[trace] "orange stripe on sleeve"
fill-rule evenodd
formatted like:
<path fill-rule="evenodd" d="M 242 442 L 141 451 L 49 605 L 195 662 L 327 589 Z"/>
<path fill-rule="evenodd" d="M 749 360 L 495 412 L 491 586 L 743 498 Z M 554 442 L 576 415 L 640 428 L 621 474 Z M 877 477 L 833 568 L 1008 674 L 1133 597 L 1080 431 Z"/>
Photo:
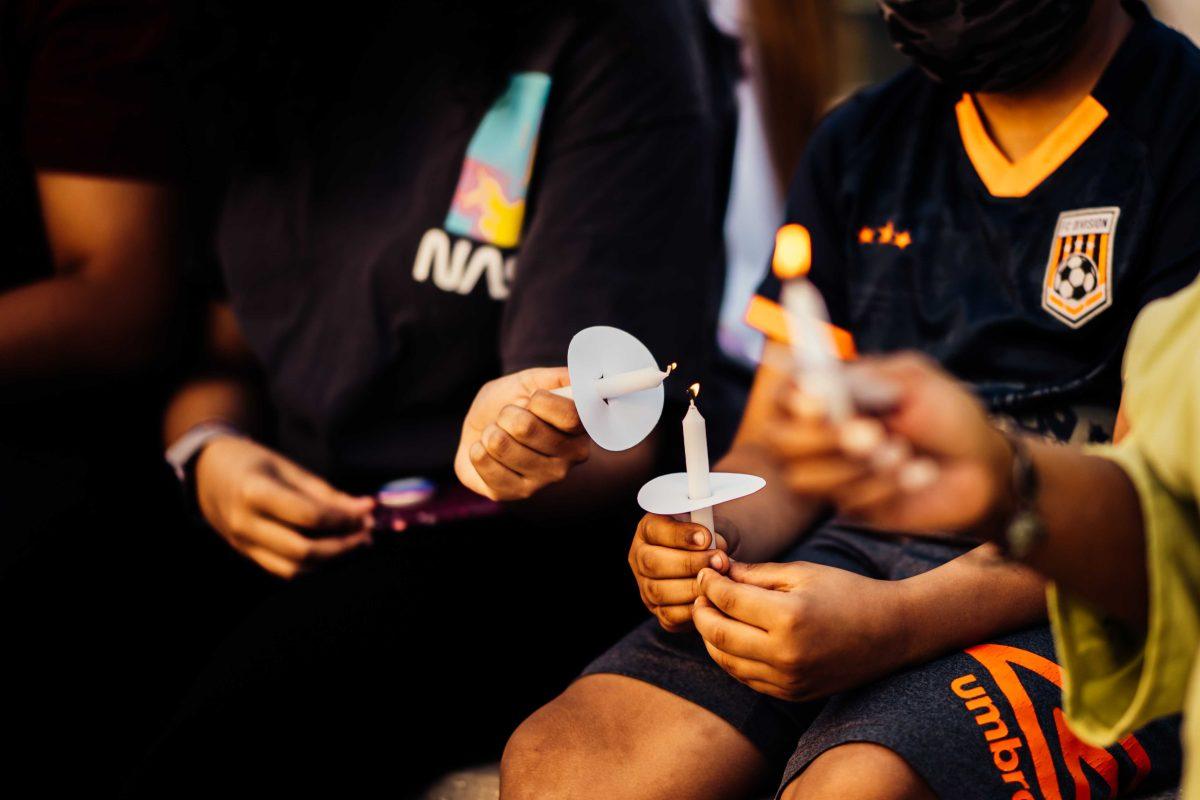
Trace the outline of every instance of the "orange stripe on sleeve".
<path fill-rule="evenodd" d="M 751 299 L 744 318 L 747 324 L 778 343 L 789 344 L 791 339 L 785 312 L 780 304 L 756 294 Z M 838 352 L 838 356 L 844 360 L 853 360 L 858 356 L 852 333 L 829 323 L 828 327 Z"/>

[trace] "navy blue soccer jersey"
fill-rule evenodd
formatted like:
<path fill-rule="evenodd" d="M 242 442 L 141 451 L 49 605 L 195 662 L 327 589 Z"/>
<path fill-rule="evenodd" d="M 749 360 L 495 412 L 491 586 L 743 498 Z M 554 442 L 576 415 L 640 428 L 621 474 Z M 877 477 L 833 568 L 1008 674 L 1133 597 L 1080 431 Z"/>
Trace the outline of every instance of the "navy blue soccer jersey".
<path fill-rule="evenodd" d="M 851 332 L 861 353 L 914 349 L 926 352 L 975 388 L 990 407 L 1062 440 L 1099 439 L 1108 437 L 1120 394 L 1120 363 L 1131 322 L 1143 306 L 1192 282 L 1200 268 L 1200 52 L 1181 35 L 1154 20 L 1141 2 L 1124 5 L 1136 22 L 1090 95 L 1033 151 L 1014 163 L 991 141 L 973 99 L 933 82 L 915 67 L 846 101 L 820 125 L 790 189 L 787 218 L 808 227 L 812 237 L 812 279 L 826 297 L 834 324 Z M 768 275 L 747 312 L 748 323 L 774 337 L 783 333 L 778 280 Z"/>

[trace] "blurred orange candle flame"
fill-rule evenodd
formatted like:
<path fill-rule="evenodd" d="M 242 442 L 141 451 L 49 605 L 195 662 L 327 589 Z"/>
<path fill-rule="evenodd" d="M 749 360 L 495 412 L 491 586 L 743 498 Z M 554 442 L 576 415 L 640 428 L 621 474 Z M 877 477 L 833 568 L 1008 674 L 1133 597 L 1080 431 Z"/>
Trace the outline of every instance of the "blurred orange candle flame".
<path fill-rule="evenodd" d="M 783 226 L 777 231 L 772 265 L 775 275 L 783 281 L 807 275 L 811 266 L 811 241 L 809 232 L 804 226 L 792 223 Z"/>

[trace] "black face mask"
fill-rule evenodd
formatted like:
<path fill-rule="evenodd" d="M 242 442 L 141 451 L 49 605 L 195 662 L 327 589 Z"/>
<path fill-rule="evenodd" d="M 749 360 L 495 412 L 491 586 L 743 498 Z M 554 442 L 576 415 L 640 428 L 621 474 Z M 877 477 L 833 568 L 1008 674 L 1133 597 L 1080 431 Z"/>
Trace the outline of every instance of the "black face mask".
<path fill-rule="evenodd" d="M 933 78 L 963 91 L 1002 92 L 1024 87 L 1055 68 L 1073 54 L 1093 0 L 877 0 L 890 35 L 898 50 L 912 60 Z"/>

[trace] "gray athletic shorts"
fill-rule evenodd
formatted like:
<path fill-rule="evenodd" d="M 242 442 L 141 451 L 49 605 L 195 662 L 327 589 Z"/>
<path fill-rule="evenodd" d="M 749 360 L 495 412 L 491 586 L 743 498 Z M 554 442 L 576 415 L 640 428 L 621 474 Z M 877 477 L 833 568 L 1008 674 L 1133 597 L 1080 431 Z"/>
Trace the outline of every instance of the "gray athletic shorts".
<path fill-rule="evenodd" d="M 653 684 L 713 712 L 745 735 L 780 771 L 780 791 L 823 751 L 848 742 L 873 742 L 895 751 L 943 798 L 1021 799 L 1125 796 L 1178 782 L 1181 759 L 1178 718 L 1155 722 L 1105 751 L 1087 746 L 1068 733 L 1061 716 L 1061 676 L 1048 627 L 1042 626 L 1015 633 L 895 674 L 870 685 L 816 702 L 791 703 L 762 695 L 735 681 L 711 661 L 696 633 L 670 634 L 650 619 L 591 664 L 583 674 L 620 674 Z M 781 560 L 810 562 L 838 567 L 878 579 L 898 580 L 925 572 L 965 552 L 963 547 L 939 542 L 893 539 L 830 523 L 817 531 Z"/>

